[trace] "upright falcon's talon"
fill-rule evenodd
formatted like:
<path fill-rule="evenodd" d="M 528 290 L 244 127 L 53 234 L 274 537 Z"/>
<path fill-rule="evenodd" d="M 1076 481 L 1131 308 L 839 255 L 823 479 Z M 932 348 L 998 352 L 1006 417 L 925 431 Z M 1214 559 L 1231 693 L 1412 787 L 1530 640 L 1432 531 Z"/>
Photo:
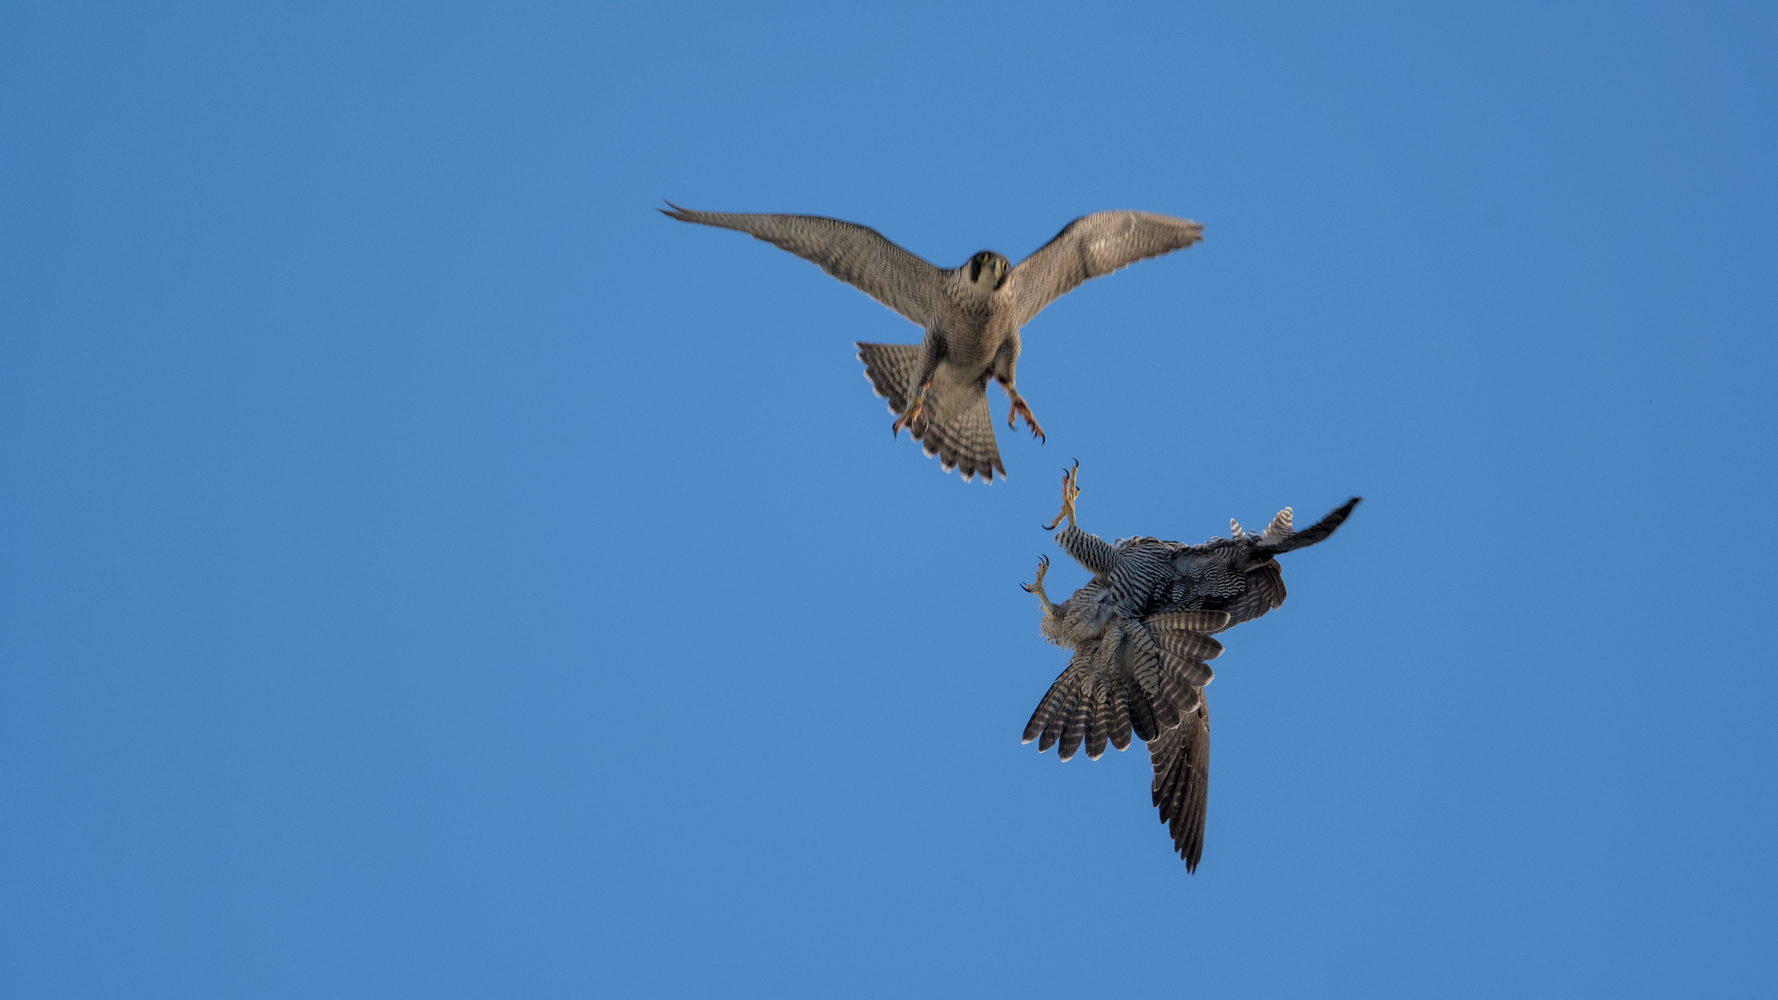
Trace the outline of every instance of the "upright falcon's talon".
<path fill-rule="evenodd" d="M 997 376 L 997 379 L 1008 394 L 1010 405 L 1007 422 L 1009 429 L 1016 427 L 1016 420 L 1022 414 L 1034 435 L 1042 443 L 1046 443 L 1047 438 L 1028 405 L 1013 385 L 1010 376 Z"/>
<path fill-rule="evenodd" d="M 1025 400 L 1020 396 L 1015 395 L 1009 412 L 1008 423 L 1009 428 L 1015 427 L 1015 417 L 1022 415 L 1036 438 L 1042 443 L 1046 443 L 1047 439 L 1043 430 L 1037 421 Z"/>
<path fill-rule="evenodd" d="M 923 411 L 924 391 L 917 391 L 903 414 L 896 419 L 892 425 L 892 437 L 898 437 L 899 431 L 904 427 L 909 428 L 912 434 L 912 422 L 919 417 Z"/>
<path fill-rule="evenodd" d="M 1070 527 L 1075 527 L 1075 501 L 1080 492 L 1077 482 L 1079 462 L 1075 460 L 1073 468 L 1064 470 L 1063 493 L 1063 503 L 1061 511 L 1053 522 L 1042 527 L 1046 530 L 1054 530 L 1065 517 Z"/>

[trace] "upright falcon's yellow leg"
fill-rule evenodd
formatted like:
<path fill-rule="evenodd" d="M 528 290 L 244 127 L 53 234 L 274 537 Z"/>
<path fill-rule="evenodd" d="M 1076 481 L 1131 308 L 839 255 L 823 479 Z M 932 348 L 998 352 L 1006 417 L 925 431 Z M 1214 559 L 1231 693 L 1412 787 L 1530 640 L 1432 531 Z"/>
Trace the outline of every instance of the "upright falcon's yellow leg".
<path fill-rule="evenodd" d="M 922 414 L 925 391 L 923 386 L 914 391 L 913 396 L 903 414 L 896 419 L 892 426 L 892 437 L 898 436 L 900 430 L 905 427 L 909 428 L 912 434 L 912 423 Z"/>
<path fill-rule="evenodd" d="M 1010 382 L 1000 379 L 1000 383 L 1009 396 L 1010 404 L 1008 419 L 1008 428 L 1016 428 L 1016 418 L 1022 415 L 1036 438 L 1046 443 L 1046 436 L 1027 403 Z"/>
<path fill-rule="evenodd" d="M 1075 527 L 1075 501 L 1080 492 L 1077 481 L 1078 469 L 1078 460 L 1076 460 L 1072 469 L 1065 470 L 1062 490 L 1063 500 L 1061 511 L 1056 519 L 1049 524 L 1041 526 L 1046 530 L 1054 530 L 1065 517 L 1070 527 Z"/>

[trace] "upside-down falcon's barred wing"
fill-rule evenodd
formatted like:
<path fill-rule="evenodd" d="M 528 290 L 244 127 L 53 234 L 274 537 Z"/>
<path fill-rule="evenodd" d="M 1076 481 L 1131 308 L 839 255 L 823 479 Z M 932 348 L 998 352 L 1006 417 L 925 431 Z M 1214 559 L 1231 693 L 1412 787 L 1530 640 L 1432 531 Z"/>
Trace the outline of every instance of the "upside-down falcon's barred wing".
<path fill-rule="evenodd" d="M 1202 226 L 1196 222 L 1159 214 L 1131 211 L 1108 211 L 1083 216 L 1069 223 L 1055 238 L 1014 267 L 1013 276 L 1017 322 L 1022 328 L 1047 305 L 1089 279 L 1105 275 L 1138 261 L 1188 247 L 1202 239 Z"/>
<path fill-rule="evenodd" d="M 1167 825 L 1177 851 L 1187 864 L 1188 872 L 1194 872 L 1202 856 L 1207 812 L 1207 791 L 1210 745 L 1207 701 L 1200 697 L 1197 707 L 1175 727 L 1148 744 L 1153 769 L 1152 800 L 1159 813 L 1160 820 Z"/>
<path fill-rule="evenodd" d="M 1213 676 L 1204 662 L 1189 651 L 1175 651 L 1175 635 L 1156 637 L 1140 624 L 1126 621 L 1118 623 L 1103 639 L 1077 648 L 1067 669 L 1053 682 L 1023 731 L 1023 743 L 1038 739 L 1040 753 L 1057 744 L 1059 760 L 1069 760 L 1084 743 L 1090 759 L 1101 757 L 1108 743 L 1121 751 L 1129 745 L 1132 734 L 1148 743 L 1189 717 L 1201 700 L 1201 687 Z"/>
<path fill-rule="evenodd" d="M 825 217 L 783 214 L 714 213 L 683 209 L 669 202 L 673 209 L 659 211 L 677 220 L 742 231 L 817 264 L 827 273 L 859 289 L 926 330 L 930 325 L 941 272 L 937 267 L 898 246 L 868 227 Z"/>

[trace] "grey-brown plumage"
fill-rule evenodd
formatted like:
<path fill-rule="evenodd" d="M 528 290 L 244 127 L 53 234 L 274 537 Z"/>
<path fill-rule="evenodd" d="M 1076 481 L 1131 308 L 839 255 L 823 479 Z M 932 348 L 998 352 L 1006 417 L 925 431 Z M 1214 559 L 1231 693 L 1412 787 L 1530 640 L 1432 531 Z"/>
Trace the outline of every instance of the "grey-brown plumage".
<path fill-rule="evenodd" d="M 1280 512 L 1262 534 L 1249 535 L 1231 520 L 1234 537 L 1191 546 L 1144 537 L 1107 542 L 1076 527 L 1074 503 L 1078 492 L 1077 469 L 1065 474 L 1063 510 L 1051 527 L 1066 519 L 1069 525 L 1056 535 L 1057 543 L 1095 576 L 1065 601 L 1053 604 L 1042 589 L 1048 558 L 1040 563 L 1036 582 L 1024 588 L 1040 597 L 1044 637 L 1075 652 L 1068 667 L 1051 686 L 1024 730 L 1025 743 L 1038 738 L 1040 752 L 1058 744 L 1058 757 L 1067 761 L 1083 743 L 1094 760 L 1108 743 L 1125 750 L 1132 732 L 1148 744 L 1154 773 L 1152 800 L 1191 872 L 1201 859 L 1206 816 L 1209 749 L 1208 711 L 1203 689 L 1214 677 L 1208 663 L 1224 650 L 1212 636 L 1282 605 L 1286 595 L 1277 555 L 1318 542 L 1332 534 L 1360 501 L 1355 497 L 1303 532 L 1292 531 L 1290 508 Z"/>
<path fill-rule="evenodd" d="M 992 377 L 1010 396 L 1009 427 L 1022 415 L 1039 440 L 1044 432 L 1015 386 L 1020 328 L 1051 302 L 1084 282 L 1141 260 L 1190 246 L 1202 238 L 1202 227 L 1195 222 L 1158 214 L 1127 211 L 1100 212 L 1075 219 L 1048 243 L 1016 266 L 998 252 L 982 251 L 957 268 L 941 269 L 896 245 L 868 227 L 819 216 L 698 212 L 673 206 L 662 213 L 674 219 L 742 231 L 813 262 L 829 274 L 865 292 L 926 330 L 921 345 L 856 344 L 869 381 L 897 415 L 892 431 L 907 427 L 929 456 L 937 454 L 945 471 L 956 468 L 963 477 L 1005 475 L 988 410 L 985 385 Z"/>

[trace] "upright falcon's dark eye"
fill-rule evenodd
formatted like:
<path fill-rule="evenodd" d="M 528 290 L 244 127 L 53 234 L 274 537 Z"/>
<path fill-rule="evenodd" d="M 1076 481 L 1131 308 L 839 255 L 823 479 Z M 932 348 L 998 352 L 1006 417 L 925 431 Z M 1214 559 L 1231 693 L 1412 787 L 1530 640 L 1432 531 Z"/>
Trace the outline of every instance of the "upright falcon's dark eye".
<path fill-rule="evenodd" d="M 979 281 L 982 268 L 982 261 L 979 255 L 970 262 L 970 279 L 972 283 Z"/>

